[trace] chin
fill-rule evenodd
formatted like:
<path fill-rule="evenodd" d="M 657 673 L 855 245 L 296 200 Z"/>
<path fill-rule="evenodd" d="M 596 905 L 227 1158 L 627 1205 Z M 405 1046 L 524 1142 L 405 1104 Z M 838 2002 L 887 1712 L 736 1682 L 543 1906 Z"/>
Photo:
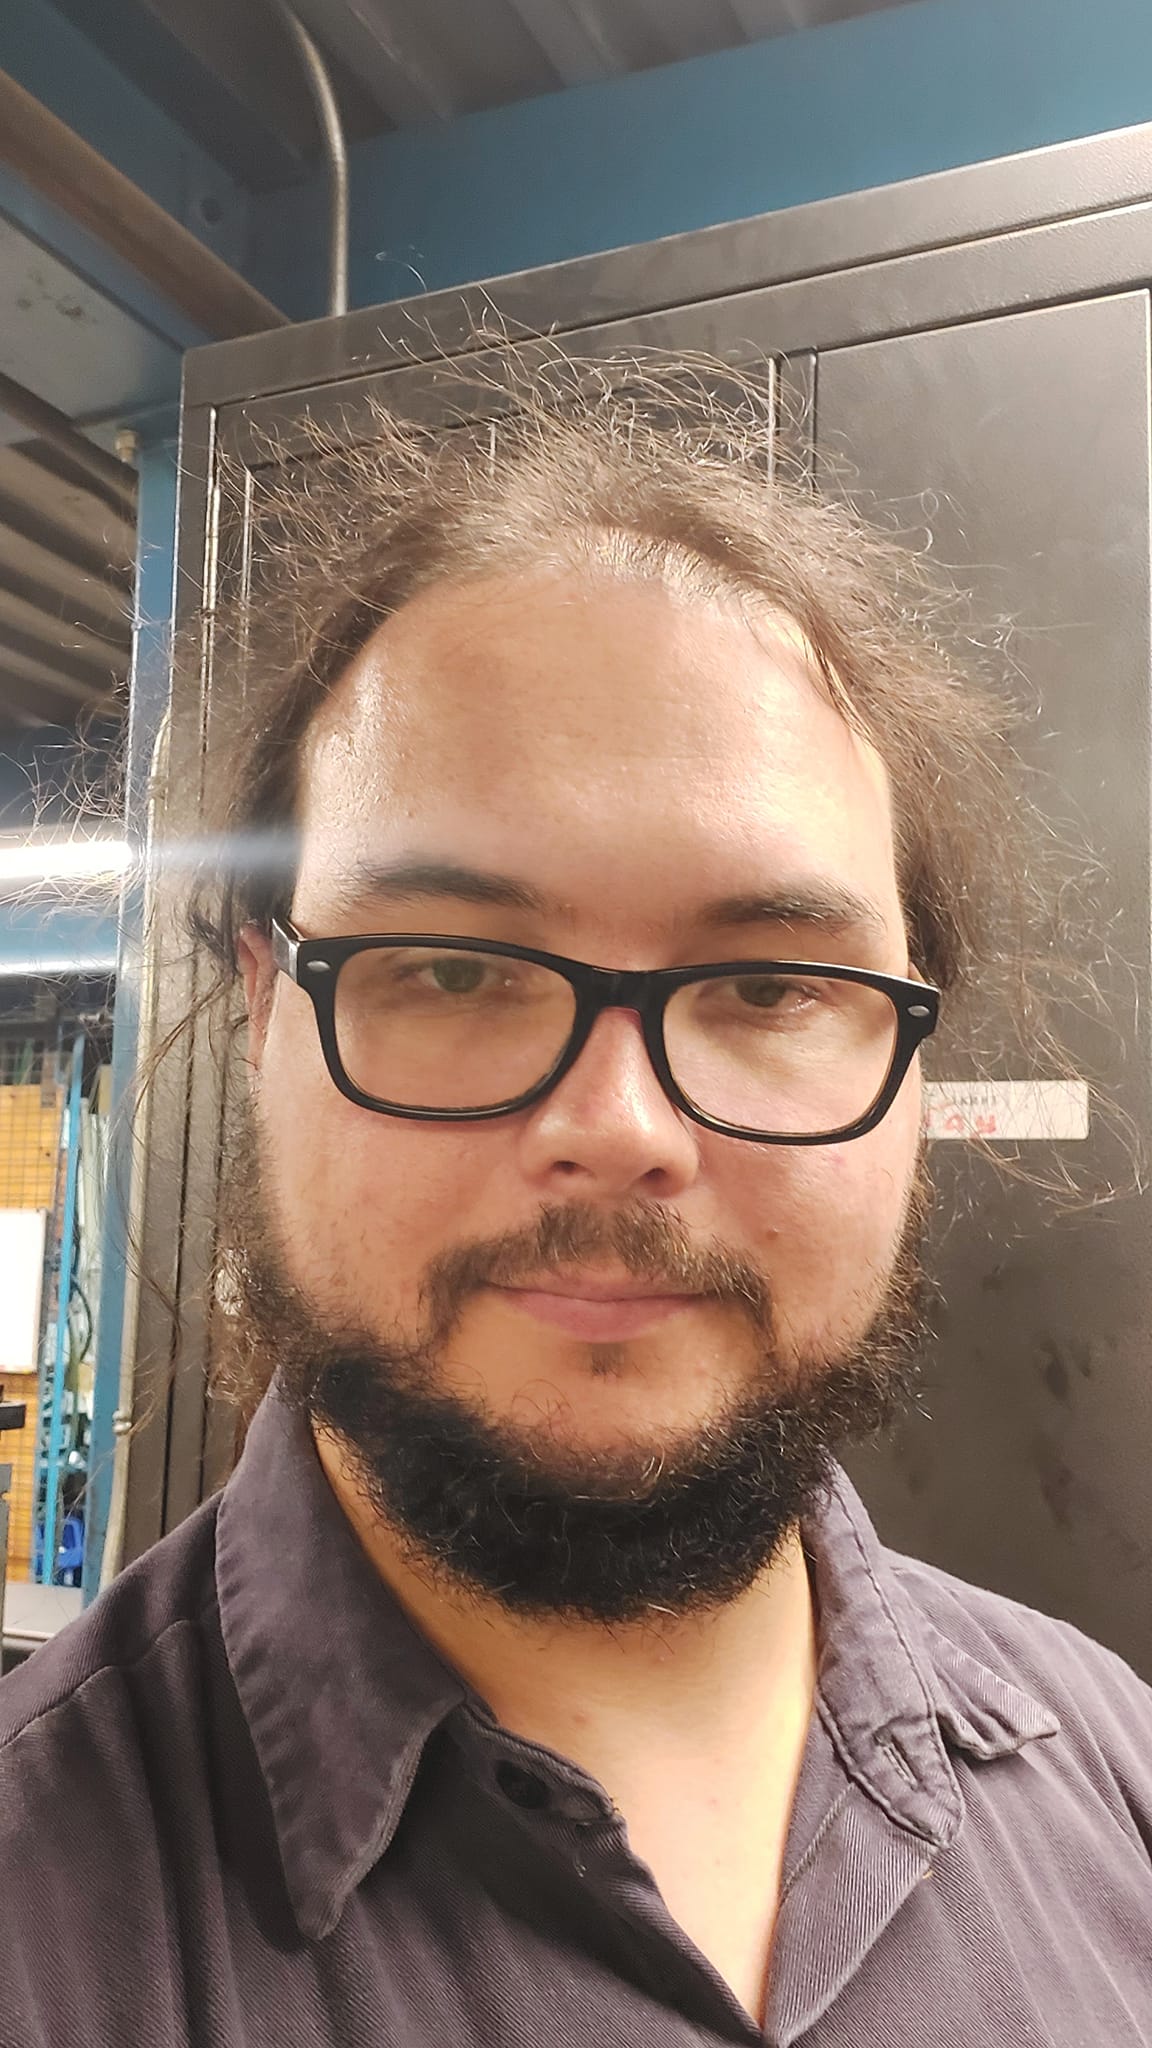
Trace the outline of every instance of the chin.
<path fill-rule="evenodd" d="M 589 1471 L 601 1463 L 640 1471 L 686 1454 L 693 1456 L 739 1401 L 743 1390 L 734 1388 L 728 1398 L 717 1388 L 663 1386 L 657 1399 L 650 1380 L 629 1370 L 626 1362 L 589 1357 L 580 1370 L 559 1376 L 536 1375 L 500 1396 L 492 1388 L 480 1396 L 486 1417 L 542 1469 L 562 1478 Z M 451 1385 L 450 1392 L 476 1403 L 479 1390 L 474 1382 Z"/>
<path fill-rule="evenodd" d="M 607 1439 L 652 1442 L 697 1431 L 724 1410 L 764 1387 L 764 1351 L 751 1332 L 729 1309 L 705 1303 L 637 1335 L 598 1341 L 547 1327 L 489 1297 L 471 1305 L 440 1356 L 445 1388 L 460 1398 L 483 1405 L 494 1421 L 518 1428 L 541 1426 L 562 1437 L 577 1436 L 598 1443 Z"/>

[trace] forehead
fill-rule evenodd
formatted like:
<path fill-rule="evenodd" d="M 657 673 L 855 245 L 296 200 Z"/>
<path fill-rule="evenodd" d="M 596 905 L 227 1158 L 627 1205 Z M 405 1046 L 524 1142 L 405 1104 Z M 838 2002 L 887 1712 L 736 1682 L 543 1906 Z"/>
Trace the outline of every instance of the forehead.
<path fill-rule="evenodd" d="M 783 882 L 817 864 L 822 872 L 848 872 L 890 905 L 895 893 L 889 794 L 880 758 L 847 724 L 812 677 L 796 629 L 723 603 L 691 598 L 662 586 L 557 572 L 425 592 L 383 625 L 341 678 L 307 735 L 300 774 L 301 872 L 297 906 L 322 900 L 344 871 L 406 852 L 530 874 L 571 901 L 618 902 L 624 873 L 640 913 L 659 897 L 671 918 L 697 894 L 721 894 L 754 865 L 757 879 Z"/>

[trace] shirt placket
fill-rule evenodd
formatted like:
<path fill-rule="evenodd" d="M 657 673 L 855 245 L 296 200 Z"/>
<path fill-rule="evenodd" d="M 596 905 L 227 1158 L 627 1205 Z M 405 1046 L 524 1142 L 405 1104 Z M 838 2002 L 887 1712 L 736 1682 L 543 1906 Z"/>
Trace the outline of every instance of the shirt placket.
<path fill-rule="evenodd" d="M 598 1905 L 632 1927 L 651 1991 L 668 2013 L 668 2032 L 660 2035 L 660 2048 L 717 2042 L 760 2045 L 765 2037 L 716 1970 L 670 1914 L 649 1868 L 630 1850 L 625 1822 L 601 1786 L 565 1758 L 484 1721 L 470 1708 L 464 1708 L 453 1727 L 472 1772 L 512 1810 L 534 1838 L 541 1852 L 562 1857 Z"/>

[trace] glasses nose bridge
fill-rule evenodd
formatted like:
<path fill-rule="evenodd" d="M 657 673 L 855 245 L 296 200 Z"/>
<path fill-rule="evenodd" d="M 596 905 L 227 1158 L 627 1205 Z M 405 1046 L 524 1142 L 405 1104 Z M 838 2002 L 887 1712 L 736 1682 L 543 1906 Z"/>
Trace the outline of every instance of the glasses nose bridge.
<path fill-rule="evenodd" d="M 589 1028 L 604 1011 L 616 1008 L 627 1009 L 640 1017 L 646 1036 L 657 1027 L 668 992 L 663 973 L 659 970 L 616 970 L 596 968 L 590 971 L 584 991 L 589 1017 Z"/>
<path fill-rule="evenodd" d="M 663 1010 L 671 985 L 660 970 L 639 970 L 591 968 L 585 971 L 578 995 L 578 1009 L 573 1031 L 572 1054 L 577 1059 L 589 1041 L 602 1014 L 613 1009 L 626 1010 L 638 1018 L 648 1060 L 664 1093 L 669 1093 L 663 1042 Z"/>

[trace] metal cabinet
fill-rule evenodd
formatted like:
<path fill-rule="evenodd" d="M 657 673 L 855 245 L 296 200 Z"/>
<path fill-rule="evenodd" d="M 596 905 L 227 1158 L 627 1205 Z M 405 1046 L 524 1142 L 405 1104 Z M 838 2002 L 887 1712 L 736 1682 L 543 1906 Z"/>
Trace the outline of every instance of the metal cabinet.
<path fill-rule="evenodd" d="M 972 617 L 1007 622 L 1010 652 L 1038 702 L 1023 748 L 1099 854 L 1103 977 L 1110 1029 L 1072 1017 L 1071 1037 L 1142 1133 L 1152 1131 L 1147 1002 L 1152 784 L 1149 671 L 1149 305 L 1143 280 L 1152 260 L 1152 129 L 1140 129 L 499 281 L 199 351 L 188 360 L 179 561 L 185 618 L 210 621 L 224 580 L 250 574 L 248 495 L 218 488 L 224 456 L 256 491 L 273 430 L 290 458 L 308 416 L 349 437 L 371 432 L 369 399 L 434 425 L 448 417 L 496 314 L 506 333 L 549 332 L 549 346 L 589 356 L 651 345 L 775 363 L 790 457 L 810 465 L 820 488 L 851 491 L 868 513 L 920 535 L 974 594 Z M 930 1421 L 914 1416 L 887 1449 L 851 1460 L 889 1541 L 1077 1622 L 1152 1675 L 1152 1506 L 1145 1474 L 1152 1448 L 1152 1210 L 1145 1195 L 1064 1215 L 963 1147 L 936 1148 L 950 1221 L 937 1250 L 945 1297 L 926 1380 Z M 138 1427 L 129 1484 L 129 1555 L 173 1525 L 228 1468 L 231 1440 L 204 1393 L 212 1327 L 207 1307 L 223 1081 L 222 1054 L 202 1034 L 165 1072 L 143 1165 L 143 1245 L 167 1292 L 143 1291 L 136 1334 Z M 234 708 L 214 680 L 209 629 L 200 656 L 176 663 L 163 830 L 191 834 Z M 158 927 L 156 1033 L 172 1022 L 195 984 L 196 964 L 168 956 Z M 1126 1165 L 1103 1124 L 1080 1152 L 1103 1190 Z M 183 1338 L 173 1364 L 173 1305 L 183 1311 Z"/>

